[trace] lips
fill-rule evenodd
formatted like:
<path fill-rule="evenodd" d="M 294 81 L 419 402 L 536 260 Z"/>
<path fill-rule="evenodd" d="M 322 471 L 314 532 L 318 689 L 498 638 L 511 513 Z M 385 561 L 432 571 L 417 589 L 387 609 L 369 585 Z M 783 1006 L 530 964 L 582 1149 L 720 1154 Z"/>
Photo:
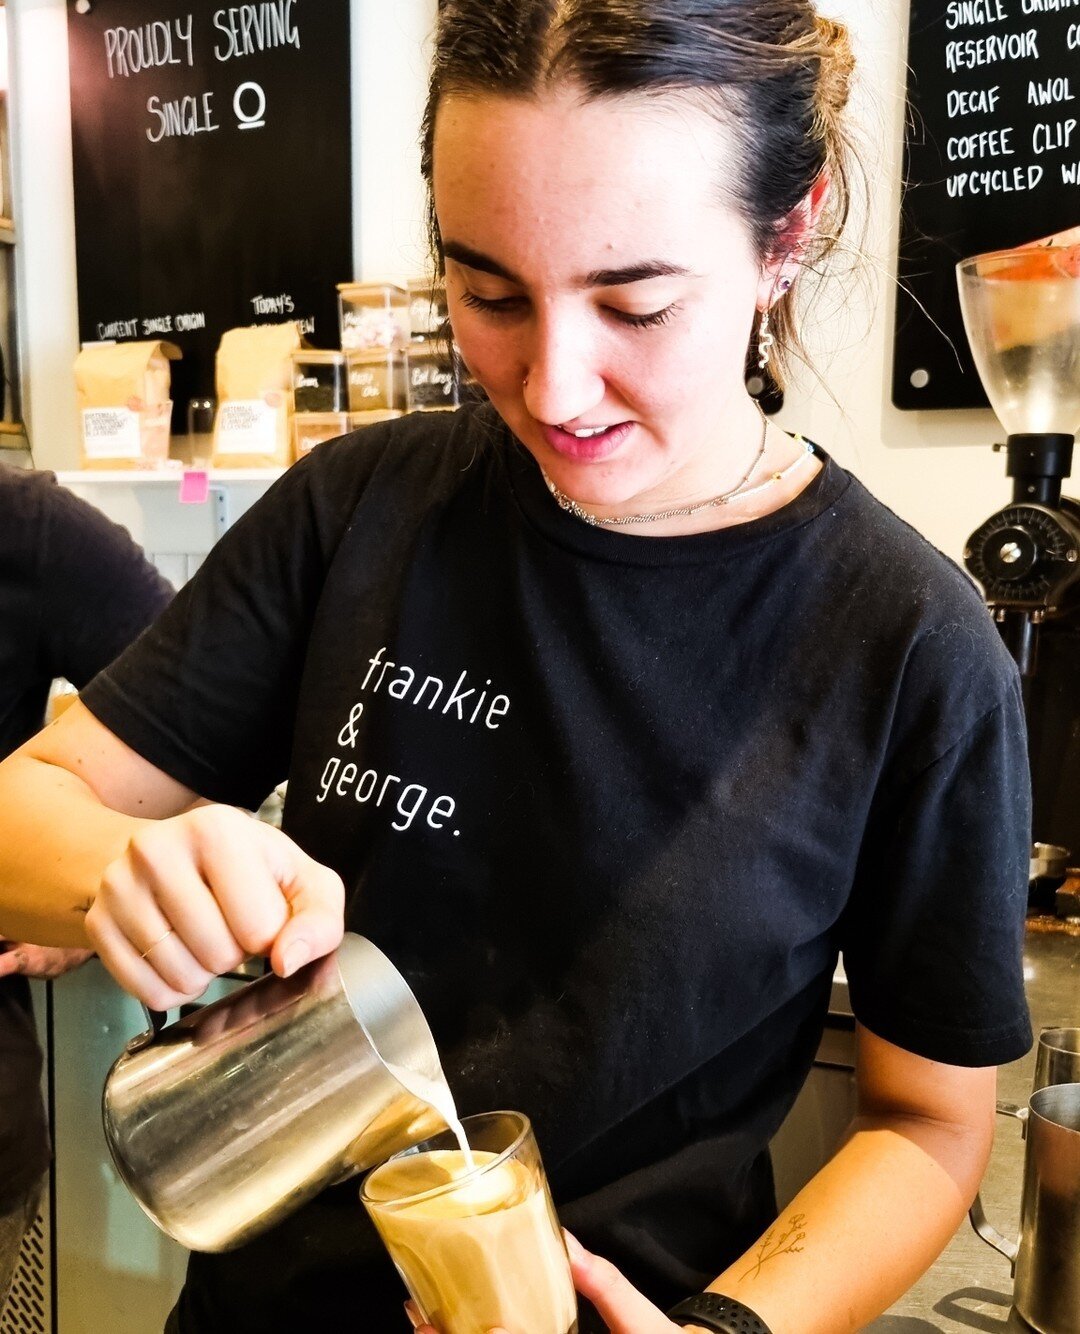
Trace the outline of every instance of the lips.
<path fill-rule="evenodd" d="M 546 444 L 555 452 L 566 458 L 578 461 L 592 461 L 608 458 L 618 450 L 633 429 L 634 422 L 623 422 L 604 428 L 600 433 L 581 436 L 576 435 L 558 426 L 542 425 L 541 430 Z"/>

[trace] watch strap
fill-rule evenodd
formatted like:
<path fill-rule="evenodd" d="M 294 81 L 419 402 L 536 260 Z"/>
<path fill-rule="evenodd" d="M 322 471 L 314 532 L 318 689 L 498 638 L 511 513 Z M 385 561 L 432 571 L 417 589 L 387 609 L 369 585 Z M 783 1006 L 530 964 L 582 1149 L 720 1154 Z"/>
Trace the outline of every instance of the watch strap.
<path fill-rule="evenodd" d="M 679 1325 L 698 1325 L 725 1334 L 772 1334 L 768 1327 L 755 1312 L 738 1300 L 718 1293 L 702 1292 L 680 1302 L 667 1313 L 670 1320 Z"/>

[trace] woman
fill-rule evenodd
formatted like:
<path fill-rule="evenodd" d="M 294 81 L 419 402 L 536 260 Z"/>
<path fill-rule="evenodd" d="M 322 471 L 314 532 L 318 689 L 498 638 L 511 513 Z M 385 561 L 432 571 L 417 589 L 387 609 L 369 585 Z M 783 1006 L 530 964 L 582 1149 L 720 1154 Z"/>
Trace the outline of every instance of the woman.
<path fill-rule="evenodd" d="M 675 1318 L 700 1328 L 831 1331 L 861 1328 L 928 1265 L 961 1220 L 987 1159 L 997 1063 L 1018 1057 L 1030 1041 L 1019 969 L 1028 832 L 1023 732 L 1015 673 L 968 581 L 823 454 L 765 424 L 742 387 L 745 346 L 791 332 L 790 290 L 843 222 L 844 178 L 838 121 L 851 64 L 844 34 L 800 0 L 450 0 L 440 18 L 424 156 L 458 346 L 491 404 L 379 427 L 315 451 L 234 528 L 155 632 L 87 690 L 83 706 L 24 748 L 3 777 L 5 930 L 94 945 L 120 984 L 160 1009 L 192 996 L 245 954 L 264 951 L 280 974 L 335 946 L 345 923 L 375 939 L 406 973 L 428 1014 L 462 1113 L 515 1105 L 533 1116 L 563 1220 L 589 1250 L 574 1262 L 579 1285 L 614 1330 L 673 1328 L 662 1310 L 710 1285 L 757 1315 L 723 1315 L 699 1299 Z M 193 1256 L 174 1329 L 394 1328 L 402 1292 L 344 1186 L 234 1256 Z M 813 1061 L 839 947 L 844 950 L 859 1031 L 859 1117 L 845 1146 L 777 1221 L 766 1149 Z M 238 814 L 288 774 L 283 835 Z"/>

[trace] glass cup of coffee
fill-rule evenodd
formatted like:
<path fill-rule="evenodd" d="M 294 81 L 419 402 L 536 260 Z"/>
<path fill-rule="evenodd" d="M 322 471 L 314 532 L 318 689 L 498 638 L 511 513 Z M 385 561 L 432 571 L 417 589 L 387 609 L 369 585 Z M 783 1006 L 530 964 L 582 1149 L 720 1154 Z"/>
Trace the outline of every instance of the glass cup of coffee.
<path fill-rule="evenodd" d="M 464 1118 L 462 1124 L 473 1161 L 471 1167 L 450 1130 L 400 1153 L 370 1173 L 361 1187 L 361 1198 L 410 1293 L 425 1319 L 443 1334 L 485 1334 L 498 1327 L 516 1334 L 577 1334 L 577 1304 L 566 1250 L 529 1119 L 517 1112 L 496 1112 Z"/>

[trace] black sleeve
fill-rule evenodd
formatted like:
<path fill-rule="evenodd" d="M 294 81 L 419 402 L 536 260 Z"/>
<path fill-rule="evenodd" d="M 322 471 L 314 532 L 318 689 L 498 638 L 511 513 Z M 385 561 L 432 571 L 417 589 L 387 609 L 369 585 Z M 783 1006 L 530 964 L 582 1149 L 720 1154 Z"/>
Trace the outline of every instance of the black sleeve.
<path fill-rule="evenodd" d="M 63 676 L 80 689 L 123 650 L 166 608 L 173 594 L 172 586 L 160 575 L 125 529 L 107 519 L 98 509 L 61 487 L 51 483 L 45 493 L 39 551 L 41 605 L 39 650 L 44 674 L 50 677 Z"/>
<path fill-rule="evenodd" d="M 199 571 L 149 632 L 87 687 L 82 700 L 107 727 L 152 764 L 204 797 L 254 809 L 287 774 L 294 720 L 309 635 L 330 558 L 354 509 L 359 483 L 357 462 L 375 454 L 374 449 L 353 449 L 349 441 L 325 445 L 289 470 L 218 542 Z"/>
<path fill-rule="evenodd" d="M 1023 983 L 1022 955 L 1030 847 L 1030 787 L 1024 720 L 1017 682 L 1004 700 L 981 716 L 943 755 L 879 790 L 867 828 L 854 889 L 842 926 L 842 944 L 853 1012 L 869 1030 L 905 1049 L 942 1063 L 967 1066 L 997 1065 L 1020 1058 L 1032 1043 Z"/>

